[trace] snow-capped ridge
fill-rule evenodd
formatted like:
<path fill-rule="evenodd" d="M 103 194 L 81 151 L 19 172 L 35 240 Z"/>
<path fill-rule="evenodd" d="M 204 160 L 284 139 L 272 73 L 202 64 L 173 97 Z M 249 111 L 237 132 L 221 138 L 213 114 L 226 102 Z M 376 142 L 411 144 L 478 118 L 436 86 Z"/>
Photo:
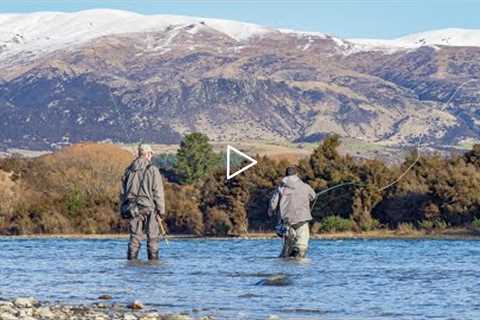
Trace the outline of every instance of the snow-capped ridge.
<path fill-rule="evenodd" d="M 476 29 L 447 28 L 411 34 L 394 39 L 387 40 L 385 39 L 348 39 L 348 42 L 356 45 L 356 49 L 360 51 L 367 50 L 391 50 L 412 49 L 424 46 L 429 46 L 433 47 L 442 46 L 463 46 L 480 47 L 480 30 Z"/>
<path fill-rule="evenodd" d="M 192 24 L 202 22 L 222 33 L 223 33 L 237 40 L 243 40 L 255 35 L 270 32 L 270 28 L 265 27 L 250 23 L 239 22 L 231 20 L 226 20 L 207 18 L 176 15 L 143 15 L 138 13 L 127 11 L 108 9 L 91 9 L 77 12 L 38 12 L 27 14 L 0 14 L 0 30 L 3 30 L 7 25 L 15 30 L 31 32 L 38 34 L 42 33 L 46 35 L 55 33 L 66 34 L 67 31 L 76 30 L 76 34 L 81 33 L 86 26 L 90 28 L 89 32 L 93 31 L 100 32 L 101 26 L 105 33 L 111 34 L 131 32 L 160 31 L 172 25 Z M 57 29 L 57 27 L 66 27 L 66 29 Z M 39 21 L 45 24 L 38 25 Z"/>
<path fill-rule="evenodd" d="M 253 24 L 227 20 L 171 15 L 144 15 L 128 11 L 105 9 L 94 9 L 70 13 L 60 12 L 38 12 L 26 14 L 0 14 L 0 57 L 7 57 L 16 53 L 30 51 L 37 54 L 43 52 L 47 52 L 82 43 L 102 36 L 127 33 L 146 32 L 161 32 L 172 26 L 201 24 L 226 35 L 238 41 L 244 41 L 251 37 L 271 32 L 273 29 Z"/>
<path fill-rule="evenodd" d="M 480 46 L 480 30 L 472 29 L 450 28 L 443 29 L 424 32 L 407 35 L 395 40 L 402 44 L 421 45 L 434 45 L 457 46 Z"/>
<path fill-rule="evenodd" d="M 26 14 L 9 13 L 0 15 L 0 59 L 7 60 L 11 57 L 24 55 L 30 57 L 60 49 L 78 45 L 102 36 L 128 33 L 157 32 L 167 31 L 181 27 L 194 26 L 186 31 L 194 35 L 203 30 L 212 30 L 223 34 L 239 42 L 244 42 L 253 37 L 263 36 L 273 33 L 286 34 L 308 39 L 309 43 L 315 38 L 330 39 L 335 42 L 342 54 L 349 54 L 361 51 L 380 50 L 386 53 L 391 53 L 400 50 L 414 49 L 423 46 L 480 46 L 480 30 L 451 28 L 417 33 L 390 40 L 378 39 L 350 39 L 346 40 L 323 33 L 271 28 L 254 24 L 228 20 L 172 15 L 144 15 L 134 12 L 109 9 L 92 9 L 78 12 L 37 12 Z M 305 45 L 303 49 L 308 49 L 309 45 Z"/>

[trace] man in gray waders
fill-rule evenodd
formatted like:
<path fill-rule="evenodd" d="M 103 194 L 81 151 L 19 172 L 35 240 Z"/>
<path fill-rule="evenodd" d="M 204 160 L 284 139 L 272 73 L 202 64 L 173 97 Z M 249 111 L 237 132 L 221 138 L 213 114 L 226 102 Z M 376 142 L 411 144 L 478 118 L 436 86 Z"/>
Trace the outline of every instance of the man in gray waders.
<path fill-rule="evenodd" d="M 129 228 L 130 236 L 127 259 L 132 260 L 136 260 L 141 246 L 141 243 L 146 233 L 147 239 L 148 260 L 158 260 L 159 256 L 159 240 L 161 236 L 161 219 L 165 214 L 164 189 L 161 175 L 157 167 L 151 164 L 153 153 L 151 146 L 146 144 L 141 144 L 138 149 L 138 156 L 125 171 L 122 181 L 122 188 L 120 196 L 120 200 L 121 206 L 120 210 L 123 218 L 129 219 Z"/>
<path fill-rule="evenodd" d="M 280 257 L 289 257 L 302 258 L 306 256 L 310 236 L 309 223 L 312 219 L 310 207 L 310 202 L 314 199 L 316 195 L 313 189 L 296 175 L 296 169 L 292 167 L 287 168 L 286 177 L 282 179 L 282 183 L 275 191 L 271 199 L 268 214 L 271 218 L 274 212 L 278 212 L 280 224 L 277 228 L 277 232 L 284 240 L 282 252 Z"/>

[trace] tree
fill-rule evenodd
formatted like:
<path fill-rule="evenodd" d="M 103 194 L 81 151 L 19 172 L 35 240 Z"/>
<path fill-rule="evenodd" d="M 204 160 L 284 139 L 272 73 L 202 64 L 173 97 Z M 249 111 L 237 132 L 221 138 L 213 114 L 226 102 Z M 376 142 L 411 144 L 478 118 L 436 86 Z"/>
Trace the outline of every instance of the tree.
<path fill-rule="evenodd" d="M 182 186 L 175 184 L 167 183 L 165 185 L 165 196 L 167 216 L 166 221 L 168 226 L 169 232 L 178 233 L 186 233 L 200 235 L 204 234 L 204 226 L 203 215 L 199 208 L 198 195 L 198 190 L 193 186 Z"/>
<path fill-rule="evenodd" d="M 466 153 L 464 157 L 467 163 L 470 163 L 478 167 L 480 167 L 480 144 L 475 144 L 470 151 Z"/>
<path fill-rule="evenodd" d="M 300 175 L 317 192 L 344 183 L 355 182 L 359 182 L 359 178 L 356 173 L 357 168 L 352 158 L 349 155 L 343 156 L 337 150 L 341 143 L 339 135 L 329 135 L 313 152 L 309 158 L 299 162 Z M 346 185 L 319 196 L 312 211 L 313 217 L 320 220 L 324 217 L 331 215 L 338 215 L 344 218 L 351 217 L 355 186 L 351 185 Z"/>
<path fill-rule="evenodd" d="M 180 148 L 177 153 L 177 160 L 175 166 L 175 172 L 182 184 L 191 184 L 210 173 L 213 168 L 215 168 L 220 160 L 219 156 L 215 154 L 207 136 L 200 133 L 193 133 L 184 137 L 180 145 Z"/>

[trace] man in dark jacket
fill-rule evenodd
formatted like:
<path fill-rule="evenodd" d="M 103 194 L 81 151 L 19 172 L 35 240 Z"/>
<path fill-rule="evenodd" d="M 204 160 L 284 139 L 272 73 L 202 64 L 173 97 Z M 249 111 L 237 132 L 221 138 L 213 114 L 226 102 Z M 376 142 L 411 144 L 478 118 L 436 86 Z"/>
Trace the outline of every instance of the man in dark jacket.
<path fill-rule="evenodd" d="M 161 235 L 161 219 L 165 214 L 164 188 L 161 175 L 157 167 L 151 164 L 153 153 L 151 146 L 146 144 L 141 144 L 138 149 L 138 156 L 126 170 L 122 180 L 122 188 L 120 196 L 120 203 L 124 203 L 125 199 L 132 199 L 138 206 L 139 215 L 130 218 L 129 225 L 130 238 L 127 259 L 132 260 L 137 259 L 141 244 L 146 233 L 147 237 L 148 260 L 158 260 L 159 256 L 159 239 Z"/>
<path fill-rule="evenodd" d="M 289 167 L 286 172 L 287 176 L 282 179 L 282 183 L 276 190 L 271 199 L 268 213 L 271 217 L 274 212 L 278 212 L 279 218 L 281 224 L 282 234 L 284 241 L 281 257 L 296 257 L 301 258 L 306 256 L 310 235 L 308 222 L 312 219 L 310 207 L 310 202 L 314 200 L 316 194 L 312 188 L 301 180 L 296 174 L 296 169 L 293 167 Z"/>

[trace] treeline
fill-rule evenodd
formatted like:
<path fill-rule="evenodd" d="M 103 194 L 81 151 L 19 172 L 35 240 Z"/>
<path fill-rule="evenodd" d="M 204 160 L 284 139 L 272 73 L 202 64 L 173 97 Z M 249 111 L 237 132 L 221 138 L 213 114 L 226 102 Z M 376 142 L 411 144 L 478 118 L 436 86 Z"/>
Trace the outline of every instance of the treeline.
<path fill-rule="evenodd" d="M 298 163 L 299 175 L 318 192 L 335 186 L 339 187 L 319 196 L 313 210 L 312 232 L 348 231 L 366 231 L 381 228 L 411 230 L 415 229 L 436 230 L 452 227 L 480 227 L 480 144 L 465 154 L 452 154 L 449 158 L 434 154 L 418 156 L 414 150 L 400 166 L 388 166 L 380 160 L 361 160 L 338 154 L 339 136 L 330 136 L 319 145 L 310 156 Z M 106 144 L 78 144 L 54 153 L 36 158 L 13 156 L 0 160 L 0 234 L 60 233 L 113 233 L 126 231 L 126 223 L 120 219 L 117 208 L 120 176 L 133 158 L 133 154 L 114 145 Z M 199 235 L 240 235 L 248 232 L 272 230 L 275 220 L 266 218 L 268 201 L 274 189 L 280 181 L 289 163 L 285 161 L 276 161 L 267 157 L 257 157 L 258 164 L 247 171 L 227 181 L 223 167 L 224 157 L 215 153 L 204 135 L 196 133 L 185 137 L 176 155 L 158 155 L 154 160 L 166 178 L 167 225 L 170 233 L 191 233 Z"/>

